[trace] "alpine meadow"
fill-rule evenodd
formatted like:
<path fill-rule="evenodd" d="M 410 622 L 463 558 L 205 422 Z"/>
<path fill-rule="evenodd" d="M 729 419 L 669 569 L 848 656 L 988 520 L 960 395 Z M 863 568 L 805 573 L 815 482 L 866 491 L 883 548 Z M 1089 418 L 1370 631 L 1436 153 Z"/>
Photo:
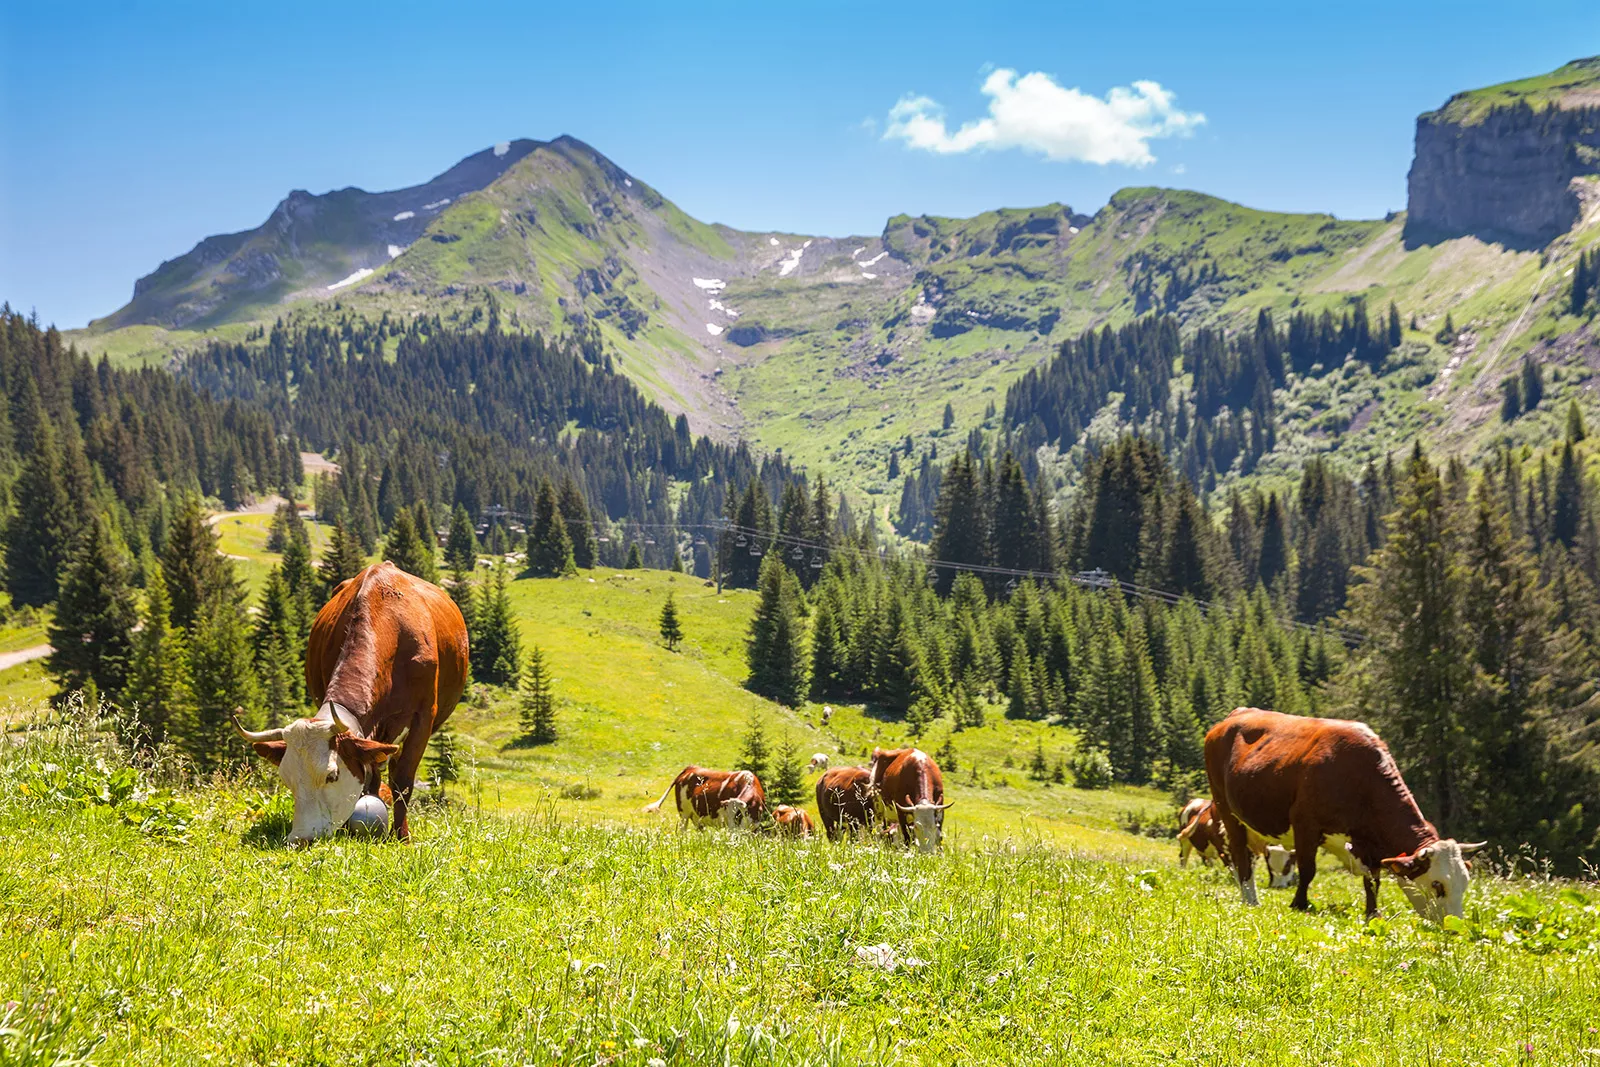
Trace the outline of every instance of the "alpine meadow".
<path fill-rule="evenodd" d="M 1063 204 L 889 217 L 877 232 L 831 236 L 706 223 L 581 139 L 503 139 L 401 189 L 288 193 L 255 228 L 205 237 L 136 280 L 128 303 L 73 329 L 42 322 L 28 290 L 0 294 L 0 1065 L 362 1065 L 1600 1063 L 1600 56 L 1439 99 L 1416 99 L 1406 207 L 1373 220 L 1260 210 L 1194 190 L 1129 186 L 1088 212 Z M 1240 134 L 1239 99 L 1138 80 L 1099 94 L 992 63 L 982 69 L 989 117 L 957 124 L 935 96 L 911 93 L 851 130 L 922 205 L 1001 173 L 1144 174 L 1178 144 Z M 649 159 L 654 111 L 595 75 L 622 152 Z M 715 168 L 758 175 L 764 133 L 735 129 Z M 852 144 L 794 119 L 780 162 L 806 174 L 797 143 Z M 687 207 L 711 155 L 675 154 Z M 657 63 L 621 38 L 596 72 Z M 12 247 L 48 287 L 55 249 Z M 439 45 L 439 82 L 472 75 Z M 29 84 L 21 95 L 48 104 L 67 88 Z M 929 57 L 882 56 L 899 78 Z M 763 87 L 785 116 L 795 84 Z"/>

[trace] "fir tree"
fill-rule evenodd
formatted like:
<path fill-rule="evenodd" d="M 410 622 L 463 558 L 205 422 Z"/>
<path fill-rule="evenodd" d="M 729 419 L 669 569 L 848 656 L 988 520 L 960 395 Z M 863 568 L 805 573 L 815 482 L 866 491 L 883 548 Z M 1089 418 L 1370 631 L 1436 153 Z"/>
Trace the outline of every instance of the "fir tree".
<path fill-rule="evenodd" d="M 431 549 L 424 544 L 417 530 L 412 513 L 409 509 L 401 509 L 396 514 L 382 553 L 384 558 L 406 573 L 431 581 L 437 578 L 436 567 Z"/>
<path fill-rule="evenodd" d="M 137 610 L 129 582 L 129 568 L 121 549 L 113 542 L 106 518 L 98 514 L 83 528 L 63 576 L 49 636 L 52 647 L 47 669 L 65 691 L 79 690 L 92 681 L 100 693 L 110 696 L 120 693 L 126 681 L 133 652 L 133 629 L 137 620 Z"/>
<path fill-rule="evenodd" d="M 663 640 L 671 651 L 677 651 L 678 646 L 682 639 L 683 633 L 673 595 L 669 593 L 659 617 L 659 630 Z"/>
<path fill-rule="evenodd" d="M 26 458 L 16 482 L 11 486 L 11 498 L 17 503 L 5 525 L 5 568 L 7 585 L 14 605 L 40 607 L 57 599 L 58 585 L 79 531 L 78 515 L 68 489 L 56 433 L 39 407 L 34 415 L 38 430 L 31 442 L 20 440 Z"/>
<path fill-rule="evenodd" d="M 1522 412 L 1522 395 L 1520 378 L 1516 375 L 1507 375 L 1501 382 L 1502 399 L 1501 408 L 1501 419 L 1505 422 L 1513 422 Z"/>
<path fill-rule="evenodd" d="M 753 709 L 747 720 L 746 731 L 741 743 L 741 751 L 736 765 L 738 769 L 749 770 L 765 783 L 771 754 L 770 746 L 767 738 L 764 716 L 760 709 Z"/>
<path fill-rule="evenodd" d="M 473 671 L 476 679 L 491 685 L 507 686 L 514 683 L 521 673 L 520 635 L 511 610 L 504 568 L 497 565 L 492 574 L 490 584 L 477 610 L 478 632 L 470 636 L 473 653 Z"/>
<path fill-rule="evenodd" d="M 190 656 L 192 703 L 189 713 L 171 726 L 180 749 L 197 769 L 206 773 L 243 758 L 237 746 L 224 743 L 230 734 L 229 717 L 237 707 L 243 709 L 246 723 L 257 719 L 258 687 L 247 628 L 236 601 L 229 595 L 219 592 L 202 604 L 190 642 Z"/>
<path fill-rule="evenodd" d="M 459 741 L 452 724 L 447 721 L 429 738 L 429 755 L 432 772 L 432 782 L 442 800 L 447 798 L 447 786 L 460 780 L 462 760 Z"/>
<path fill-rule="evenodd" d="M 123 693 L 123 702 L 131 717 L 129 735 L 123 739 L 138 744 L 158 745 L 166 740 L 172 724 L 193 714 L 189 661 L 184 632 L 171 623 L 170 600 L 161 571 L 156 567 L 151 572 L 145 595 L 145 607 L 139 632 L 133 636 L 134 646 L 128 681 Z"/>
<path fill-rule="evenodd" d="M 567 531 L 566 524 L 558 505 L 555 489 L 549 479 L 543 479 L 538 489 L 533 512 L 533 521 L 528 533 L 527 561 L 529 574 L 541 577 L 558 577 L 575 573 L 576 567 L 572 543 Z"/>
<path fill-rule="evenodd" d="M 185 500 L 174 518 L 162 557 L 162 568 L 172 602 L 173 623 L 187 630 L 194 630 L 203 604 L 216 597 L 223 597 L 237 604 L 241 591 L 234 576 L 232 562 L 219 552 L 215 530 L 206 522 L 200 499 L 191 496 Z"/>
<path fill-rule="evenodd" d="M 959 770 L 958 757 L 953 741 L 953 734 L 947 734 L 944 741 L 934 754 L 935 759 L 943 774 L 955 775 Z"/>
<path fill-rule="evenodd" d="M 784 704 L 797 706 L 805 693 L 807 663 L 803 624 L 799 610 L 800 590 L 793 572 L 772 553 L 764 560 L 760 574 L 760 598 L 757 611 L 751 623 L 747 645 L 747 660 L 750 672 L 748 684 L 752 690 Z"/>
<path fill-rule="evenodd" d="M 478 633 L 477 618 L 477 600 L 475 584 L 470 573 L 457 570 L 452 572 L 448 588 L 449 594 L 461 612 L 469 635 L 469 640 L 475 641 Z M 475 642 L 473 648 L 474 658 L 477 653 Z"/>
<path fill-rule="evenodd" d="M 558 495 L 558 504 L 572 547 L 572 555 L 576 567 L 583 569 L 593 569 L 597 560 L 597 545 L 590 512 L 581 490 L 571 475 L 567 474 L 563 478 Z"/>
<path fill-rule="evenodd" d="M 252 642 L 263 707 L 269 724 L 278 725 L 298 716 L 306 704 L 304 649 L 299 609 L 280 568 L 272 568 L 264 584 Z"/>
<path fill-rule="evenodd" d="M 535 644 L 528 651 L 522 681 L 519 716 L 522 733 L 530 744 L 545 744 L 554 742 L 557 738 L 555 701 L 551 678 L 542 649 Z"/>
<path fill-rule="evenodd" d="M 1050 767 L 1045 756 L 1041 737 L 1041 739 L 1036 740 L 1036 748 L 1029 764 L 1029 776 L 1037 781 L 1047 781 L 1050 775 Z"/>
<path fill-rule="evenodd" d="M 1573 443 L 1569 440 L 1562 447 L 1556 478 L 1550 528 L 1551 535 L 1562 544 L 1570 548 L 1576 544 L 1584 511 L 1583 491 L 1584 487 L 1580 463 Z"/>
<path fill-rule="evenodd" d="M 478 548 L 476 534 L 470 517 L 464 506 L 458 503 L 452 511 L 450 527 L 445 550 L 445 561 L 449 569 L 455 572 L 470 572 L 476 567 Z"/>
<path fill-rule="evenodd" d="M 773 768 L 774 772 L 772 780 L 766 787 L 767 796 L 773 804 L 797 805 L 805 798 L 804 768 L 800 758 L 800 752 L 792 736 L 786 735 L 777 751 Z"/>
<path fill-rule="evenodd" d="M 1587 436 L 1586 425 L 1580 408 L 1576 399 L 1572 399 L 1569 403 L 1566 419 L 1565 438 L 1568 442 L 1576 444 L 1585 440 Z"/>
<path fill-rule="evenodd" d="M 942 418 L 942 429 L 947 432 L 954 426 L 955 420 L 955 415 L 952 404 L 947 401 Z"/>
<path fill-rule="evenodd" d="M 644 564 L 642 553 L 639 543 L 637 541 L 630 543 L 625 565 L 625 569 L 639 569 L 643 568 Z"/>
<path fill-rule="evenodd" d="M 1543 366 L 1528 356 L 1524 356 L 1521 369 L 1522 381 L 1521 391 L 1523 395 L 1524 411 L 1531 411 L 1538 407 L 1543 398 L 1544 390 Z"/>
<path fill-rule="evenodd" d="M 311 559 L 309 541 L 291 538 L 286 545 L 280 566 L 291 606 L 296 627 L 295 640 L 297 647 L 303 650 L 317 611 L 319 584 Z"/>
<path fill-rule="evenodd" d="M 336 522 L 327 548 L 324 553 L 319 569 L 319 576 L 324 589 L 324 597 L 331 597 L 340 584 L 358 575 L 365 567 L 365 558 L 357 539 L 341 514 Z"/>

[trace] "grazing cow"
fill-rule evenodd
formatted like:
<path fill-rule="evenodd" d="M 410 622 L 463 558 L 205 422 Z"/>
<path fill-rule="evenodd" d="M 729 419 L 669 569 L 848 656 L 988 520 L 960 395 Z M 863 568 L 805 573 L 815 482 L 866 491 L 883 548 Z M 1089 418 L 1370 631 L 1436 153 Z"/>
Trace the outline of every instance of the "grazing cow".
<path fill-rule="evenodd" d="M 944 813 L 952 804 L 944 802 L 942 775 L 935 761 L 925 753 L 915 748 L 884 750 L 874 748 L 869 766 L 870 788 L 879 816 L 887 822 L 892 820 L 898 824 L 904 843 L 909 846 L 914 842 L 921 851 L 929 853 L 937 850 L 941 842 Z"/>
<path fill-rule="evenodd" d="M 430 736 L 448 719 L 463 690 L 469 662 L 468 634 L 460 611 L 444 589 L 402 571 L 387 561 L 369 567 L 340 585 L 315 618 L 307 648 L 306 675 L 309 693 L 320 706 L 316 714 L 277 729 L 246 731 L 235 715 L 234 726 L 261 756 L 273 761 L 294 795 L 294 817 L 288 843 L 299 846 L 334 832 L 350 818 L 361 795 L 383 796 L 379 766 L 388 761 L 394 836 L 409 841 L 408 809 L 416 773 Z"/>
<path fill-rule="evenodd" d="M 821 724 L 825 726 L 829 725 L 833 714 L 833 710 L 831 706 L 825 705 L 821 715 Z"/>
<path fill-rule="evenodd" d="M 1186 867 L 1191 851 L 1198 853 L 1203 864 L 1209 866 L 1214 860 L 1227 868 L 1232 866 L 1223 829 L 1216 817 L 1212 803 L 1204 798 L 1194 798 L 1183 808 L 1186 817 L 1178 837 L 1180 847 L 1179 868 Z M 1265 858 L 1269 873 L 1269 887 L 1285 888 L 1295 883 L 1294 855 L 1278 845 L 1271 845 L 1252 832 L 1249 836 L 1249 846 L 1253 855 Z"/>
<path fill-rule="evenodd" d="M 842 767 L 829 770 L 820 777 L 815 788 L 817 804 L 824 831 L 830 839 L 836 840 L 845 832 L 864 832 L 876 822 L 872 813 L 870 775 L 866 768 L 854 767 Z"/>
<path fill-rule="evenodd" d="M 700 829 L 720 821 L 729 830 L 753 830 L 765 815 L 765 794 L 759 778 L 748 770 L 722 771 L 690 766 L 681 771 L 660 798 L 644 808 L 645 813 L 658 811 L 668 796 L 673 795 L 682 826 Z"/>
<path fill-rule="evenodd" d="M 826 753 L 818 752 L 813 755 L 808 763 L 807 772 L 826 771 L 829 765 L 830 758 Z"/>
<path fill-rule="evenodd" d="M 806 838 L 813 836 L 815 832 L 814 824 L 808 814 L 802 809 L 786 805 L 778 805 L 773 812 L 773 820 L 776 831 L 779 835 Z"/>
<path fill-rule="evenodd" d="M 1447 915 L 1461 916 L 1470 875 L 1467 858 L 1485 845 L 1443 839 L 1423 816 L 1383 742 L 1364 723 L 1294 716 L 1242 707 L 1211 728 L 1205 739 L 1205 761 L 1217 814 L 1225 828 L 1245 904 L 1256 905 L 1247 830 L 1294 849 L 1301 877 L 1292 906 L 1305 911 L 1319 847 L 1329 847 L 1363 872 L 1367 916 L 1376 916 L 1379 874 L 1386 869 L 1393 873 L 1414 909 L 1426 919 L 1439 923 Z"/>

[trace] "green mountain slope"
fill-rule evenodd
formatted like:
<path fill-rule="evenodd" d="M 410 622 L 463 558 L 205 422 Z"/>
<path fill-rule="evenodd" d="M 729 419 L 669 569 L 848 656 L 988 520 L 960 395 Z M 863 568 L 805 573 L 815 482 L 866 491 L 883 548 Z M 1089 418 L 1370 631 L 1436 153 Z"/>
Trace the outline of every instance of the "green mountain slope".
<path fill-rule="evenodd" d="M 1544 161 L 1510 177 L 1474 172 L 1472 162 L 1493 144 L 1473 148 L 1472 101 L 1582 104 L 1600 63 L 1584 59 L 1550 75 L 1460 95 L 1420 120 L 1411 194 L 1433 228 L 1467 233 L 1418 237 L 1404 212 L 1379 221 L 1259 211 L 1192 191 L 1126 188 L 1090 217 L 1062 205 L 992 211 L 969 219 L 895 216 L 877 236 L 839 238 L 742 232 L 697 221 L 593 149 L 574 139 L 511 142 L 471 157 L 427 185 L 394 193 L 292 194 L 258 231 L 210 239 L 140 282 L 134 301 L 73 339 L 120 357 L 160 358 L 274 318 L 438 314 L 461 323 L 486 322 L 489 302 L 511 327 L 582 333 L 669 406 L 716 436 L 739 437 L 825 470 L 887 511 L 899 490 L 887 477 L 887 451 L 910 435 L 915 448 L 982 426 L 996 430 L 1007 386 L 1079 333 L 1154 312 L 1176 314 L 1185 328 L 1250 326 L 1263 308 L 1282 320 L 1297 310 L 1342 312 L 1358 299 L 1376 313 L 1394 302 L 1408 326 L 1402 350 L 1381 367 L 1335 367 L 1283 389 L 1278 447 L 1259 468 L 1266 476 L 1292 475 L 1306 454 L 1333 451 L 1358 460 L 1399 446 L 1418 432 L 1468 453 L 1504 433 L 1533 441 L 1548 433 L 1568 395 L 1593 404 L 1592 373 L 1600 364 L 1592 317 L 1569 314 L 1568 279 L 1580 253 L 1600 242 L 1600 180 Z M 1526 354 L 1550 366 L 1551 387 L 1542 410 L 1507 427 L 1498 422 L 1498 382 Z M 1545 131 L 1551 158 L 1585 152 L 1590 126 L 1578 120 Z M 1554 218 L 1554 238 L 1496 243 L 1499 230 L 1549 231 Z M 1445 343 L 1437 339 L 1447 315 L 1459 331 Z M 947 402 L 957 418 L 948 432 L 941 419 Z M 1516 206 L 1538 200 L 1533 216 Z"/>

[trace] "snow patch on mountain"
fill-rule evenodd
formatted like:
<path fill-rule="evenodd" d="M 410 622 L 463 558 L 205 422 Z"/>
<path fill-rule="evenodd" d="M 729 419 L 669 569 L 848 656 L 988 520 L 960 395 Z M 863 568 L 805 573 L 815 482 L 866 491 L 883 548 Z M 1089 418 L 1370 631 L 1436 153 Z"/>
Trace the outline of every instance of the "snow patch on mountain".
<path fill-rule="evenodd" d="M 706 323 L 705 327 L 708 333 L 712 336 L 720 336 L 724 331 L 724 327 L 720 325 L 712 323 Z"/>
<path fill-rule="evenodd" d="M 387 251 L 390 259 L 396 258 L 405 251 L 404 247 L 393 244 L 387 244 Z"/>
<path fill-rule="evenodd" d="M 720 292 L 726 287 L 726 283 L 720 279 L 710 279 L 695 277 L 692 280 L 694 285 L 704 291 L 711 292 Z"/>
<path fill-rule="evenodd" d="M 398 213 L 393 216 L 393 221 L 404 221 L 415 217 L 415 212 L 410 210 Z"/>
<path fill-rule="evenodd" d="M 493 150 L 494 157 L 502 157 L 508 153 L 510 146 L 510 141 L 503 141 L 495 143 Z"/>
<path fill-rule="evenodd" d="M 326 287 L 328 291 L 334 291 L 361 281 L 374 273 L 373 268 L 360 268 L 345 278 Z"/>

